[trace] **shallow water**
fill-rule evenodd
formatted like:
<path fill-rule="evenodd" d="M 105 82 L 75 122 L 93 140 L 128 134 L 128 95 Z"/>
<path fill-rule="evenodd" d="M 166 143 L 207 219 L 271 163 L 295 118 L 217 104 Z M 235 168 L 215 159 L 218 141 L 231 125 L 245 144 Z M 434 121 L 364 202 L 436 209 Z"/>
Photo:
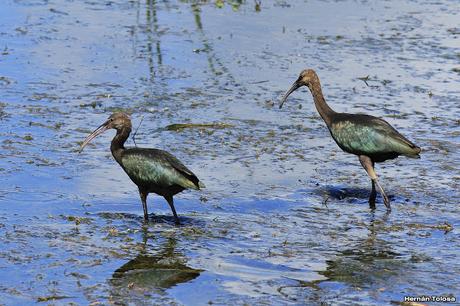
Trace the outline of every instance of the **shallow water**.
<path fill-rule="evenodd" d="M 258 8 L 253 2 L 125 1 L 8 0 L 0 2 L 0 206 L 0 305 L 43 303 L 58 304 L 228 304 L 357 304 L 378 305 L 401 302 L 405 295 L 453 295 L 460 299 L 459 226 L 460 73 L 459 7 L 457 1 L 263 1 Z M 370 183 L 356 158 L 339 150 L 316 111 L 307 89 L 294 93 L 281 111 L 276 107 L 281 96 L 305 66 L 318 71 L 326 98 L 336 111 L 370 113 L 384 118 L 423 149 L 421 160 L 402 158 L 379 165 L 377 171 L 392 201 L 393 211 L 387 214 L 379 196 L 375 213 L 367 208 Z M 117 108 L 131 112 L 135 128 L 143 120 L 136 136 L 137 145 L 166 149 L 176 155 L 200 177 L 207 187 L 203 192 L 184 192 L 174 199 L 183 225 L 176 228 L 165 200 L 151 194 L 148 205 L 155 218 L 144 225 L 138 191 L 110 156 L 109 145 L 113 132 L 101 136 L 81 154 L 76 153 L 83 138 Z M 169 124 L 219 124 L 215 127 L 169 129 Z"/>

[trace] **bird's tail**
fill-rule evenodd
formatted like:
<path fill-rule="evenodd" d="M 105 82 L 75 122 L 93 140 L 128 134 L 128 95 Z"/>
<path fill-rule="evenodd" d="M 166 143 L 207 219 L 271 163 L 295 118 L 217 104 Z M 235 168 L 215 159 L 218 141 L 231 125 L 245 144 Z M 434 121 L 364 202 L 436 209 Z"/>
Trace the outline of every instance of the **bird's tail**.
<path fill-rule="evenodd" d="M 410 141 L 402 135 L 398 133 L 389 141 L 392 143 L 394 151 L 399 153 L 400 154 L 410 158 L 420 158 L 420 156 L 421 148 L 416 145 Z"/>
<path fill-rule="evenodd" d="M 199 190 L 204 188 L 206 187 L 202 182 L 197 179 L 199 178 L 195 178 L 195 181 L 187 180 L 181 184 L 181 186 L 187 189 Z"/>
<path fill-rule="evenodd" d="M 419 159 L 420 157 L 421 148 L 419 147 L 414 145 L 411 149 L 411 152 L 405 152 L 404 155 L 405 156 L 410 158 Z"/>

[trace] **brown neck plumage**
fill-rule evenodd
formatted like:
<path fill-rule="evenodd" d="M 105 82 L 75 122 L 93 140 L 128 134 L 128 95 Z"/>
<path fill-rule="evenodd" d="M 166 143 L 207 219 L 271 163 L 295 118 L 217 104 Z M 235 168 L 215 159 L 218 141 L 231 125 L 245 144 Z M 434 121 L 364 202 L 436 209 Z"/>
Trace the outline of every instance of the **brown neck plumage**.
<path fill-rule="evenodd" d="M 125 149 L 124 144 L 128 138 L 130 133 L 131 133 L 131 128 L 130 126 L 126 126 L 117 131 L 117 133 L 113 139 L 111 143 L 111 150 L 112 154 L 117 162 L 121 165 L 121 157 L 122 153 Z"/>
<path fill-rule="evenodd" d="M 320 79 L 316 77 L 316 79 L 308 85 L 309 88 L 314 100 L 315 106 L 318 112 L 327 125 L 329 127 L 332 121 L 332 117 L 335 112 L 336 111 L 332 110 L 326 102 L 322 93 L 321 85 L 319 80 Z"/>

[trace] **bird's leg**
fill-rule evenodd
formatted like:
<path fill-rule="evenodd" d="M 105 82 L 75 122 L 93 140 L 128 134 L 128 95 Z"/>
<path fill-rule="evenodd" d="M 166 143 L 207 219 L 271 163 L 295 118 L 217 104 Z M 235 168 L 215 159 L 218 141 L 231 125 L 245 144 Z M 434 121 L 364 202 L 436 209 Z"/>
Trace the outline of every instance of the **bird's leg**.
<path fill-rule="evenodd" d="M 390 201 L 382 187 L 379 183 L 377 179 L 376 178 L 375 183 L 380 190 L 381 193 L 383 197 L 384 203 L 387 208 L 387 210 L 391 211 L 391 208 Z"/>
<path fill-rule="evenodd" d="M 174 205 L 173 198 L 172 196 L 165 196 L 165 198 L 167 201 L 173 213 L 175 219 L 175 223 L 178 225 L 180 225 L 180 221 L 175 209 Z"/>
<path fill-rule="evenodd" d="M 373 187 L 370 198 L 369 199 L 370 206 L 371 208 L 375 208 L 375 198 L 376 194 L 375 189 L 375 184 L 376 184 L 380 191 L 382 195 L 384 202 L 384 203 L 388 210 L 391 210 L 390 202 L 389 199 L 381 186 L 378 181 L 377 176 L 374 169 L 374 164 L 370 157 L 364 155 L 360 155 L 359 158 L 361 164 L 368 174 L 372 181 L 372 187 Z M 372 199 L 374 203 L 373 205 L 372 203 Z"/>
<path fill-rule="evenodd" d="M 369 199 L 369 204 L 371 209 L 375 209 L 377 207 L 375 206 L 376 194 L 375 184 L 374 180 L 371 180 L 372 186 L 372 190 Z"/>
<path fill-rule="evenodd" d="M 147 221 L 148 219 L 148 215 L 147 204 L 146 199 L 147 201 L 148 192 L 139 188 L 139 192 L 141 200 L 143 206 L 144 216 L 144 220 Z"/>

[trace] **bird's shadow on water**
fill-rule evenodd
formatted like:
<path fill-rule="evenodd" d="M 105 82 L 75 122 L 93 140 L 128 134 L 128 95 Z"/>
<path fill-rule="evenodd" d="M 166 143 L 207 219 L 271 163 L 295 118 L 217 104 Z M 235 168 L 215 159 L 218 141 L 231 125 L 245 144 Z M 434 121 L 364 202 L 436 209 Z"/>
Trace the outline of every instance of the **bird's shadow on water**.
<path fill-rule="evenodd" d="M 173 225 L 178 227 L 189 226 L 194 226 L 203 227 L 207 224 L 206 223 L 205 221 L 201 219 L 184 216 L 179 216 L 180 224 L 176 224 L 175 221 L 176 223 L 174 216 L 166 215 L 149 214 L 149 218 L 146 222 L 142 217 L 142 222 L 145 224 L 149 225 L 154 224 L 163 224 Z"/>
<path fill-rule="evenodd" d="M 334 199 L 338 200 L 342 200 L 348 198 L 353 198 L 364 199 L 369 197 L 370 191 L 368 190 L 369 189 L 338 186 L 326 186 L 317 190 L 317 193 L 322 194 Z"/>
<path fill-rule="evenodd" d="M 176 227 L 190 226 L 205 227 L 206 223 L 204 219 L 199 219 L 199 216 L 195 217 L 179 216 L 180 223 L 179 225 L 175 223 L 174 216 L 170 215 L 164 215 L 152 214 L 152 213 L 148 215 L 149 219 L 148 220 L 144 220 L 143 216 L 137 214 L 121 212 L 101 212 L 96 215 L 106 220 L 120 220 L 128 222 L 137 224 L 141 226 L 159 225 L 160 224 L 178 226 Z"/>
<path fill-rule="evenodd" d="M 342 185 L 334 186 L 329 185 L 327 186 L 323 186 L 314 190 L 314 193 L 322 196 L 327 198 L 325 199 L 344 200 L 348 199 L 352 200 L 355 199 L 362 200 L 366 200 L 365 203 L 368 204 L 368 200 L 371 192 L 371 188 L 365 188 L 347 187 Z M 377 192 L 377 201 L 383 201 L 379 192 Z M 390 200 L 395 200 L 396 196 L 387 194 Z"/>

